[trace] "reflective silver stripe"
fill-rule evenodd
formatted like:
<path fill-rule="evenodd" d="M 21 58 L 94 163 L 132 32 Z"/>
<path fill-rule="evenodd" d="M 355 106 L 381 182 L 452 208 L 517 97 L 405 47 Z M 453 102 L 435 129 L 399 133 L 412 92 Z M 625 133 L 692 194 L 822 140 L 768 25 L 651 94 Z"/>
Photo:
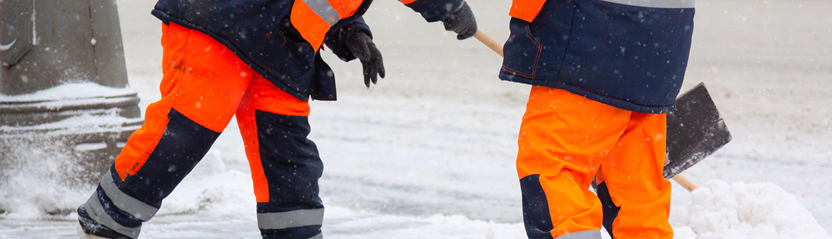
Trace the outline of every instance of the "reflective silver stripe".
<path fill-rule="evenodd" d="M 600 230 L 589 230 L 591 231 L 586 231 L 578 232 L 562 235 L 554 239 L 600 239 L 602 238 L 600 232 Z"/>
<path fill-rule="evenodd" d="M 134 239 L 138 237 L 141 227 L 131 228 L 125 227 L 119 224 L 112 219 L 104 210 L 97 196 L 97 193 L 93 193 L 93 194 L 84 206 L 87 213 L 91 219 L 103 225 L 112 230 Z"/>
<path fill-rule="evenodd" d="M 332 7 L 328 1 L 324 0 L 303 0 L 312 10 L 324 20 L 328 22 L 330 26 L 333 26 L 341 19 L 339 13 Z"/>
<path fill-rule="evenodd" d="M 264 213 L 258 213 L 258 225 L 260 229 L 283 229 L 297 227 L 317 225 L 322 225 L 324 212 L 323 208 L 318 209 L 310 209 L 290 211 L 286 212 Z"/>
<path fill-rule="evenodd" d="M 321 235 L 320 233 L 314 236 L 309 238 L 310 239 L 323 239 L 322 233 Z"/>
<path fill-rule="evenodd" d="M 626 5 L 636 6 L 640 7 L 663 8 L 694 8 L 695 0 L 600 0 L 602 1 L 611 2 Z"/>
<path fill-rule="evenodd" d="M 100 184 L 105 193 L 110 199 L 116 207 L 126 212 L 143 221 L 148 221 L 156 214 L 159 209 L 138 200 L 122 192 L 115 184 L 110 170 L 108 170 L 102 178 Z"/>

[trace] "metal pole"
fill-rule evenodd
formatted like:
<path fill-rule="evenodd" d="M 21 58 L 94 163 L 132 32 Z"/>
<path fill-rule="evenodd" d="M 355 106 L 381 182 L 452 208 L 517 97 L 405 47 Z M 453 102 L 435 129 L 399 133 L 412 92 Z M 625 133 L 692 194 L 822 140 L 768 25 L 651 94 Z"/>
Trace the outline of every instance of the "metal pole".
<path fill-rule="evenodd" d="M 142 121 L 136 92 L 127 87 L 127 76 L 117 8 L 115 0 L 24 0 L 10 1 L 0 1 L 0 60 L 2 64 L 0 68 L 0 179 L 15 169 L 32 163 L 27 161 L 60 158 L 66 165 L 64 172 L 55 173 L 68 180 L 75 182 L 91 182 L 96 180 L 120 151 L 130 134 L 140 126 Z M 32 155 L 46 155 L 46 158 L 32 159 Z"/>

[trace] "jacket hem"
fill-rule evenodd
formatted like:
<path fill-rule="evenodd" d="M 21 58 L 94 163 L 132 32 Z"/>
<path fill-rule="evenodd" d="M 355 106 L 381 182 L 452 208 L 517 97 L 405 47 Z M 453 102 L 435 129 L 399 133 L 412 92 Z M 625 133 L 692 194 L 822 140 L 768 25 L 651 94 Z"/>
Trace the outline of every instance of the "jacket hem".
<path fill-rule="evenodd" d="M 293 96 L 301 101 L 308 102 L 311 94 L 307 92 L 306 93 L 296 90 L 290 86 L 268 74 L 268 71 L 256 64 L 241 52 L 238 48 L 222 37 L 217 34 L 197 25 L 185 20 L 177 18 L 157 9 L 155 9 L 150 13 L 162 21 L 166 23 L 172 22 L 178 25 L 201 32 L 202 33 L 208 35 L 228 48 L 238 56 L 238 58 L 244 62 L 256 72 L 271 82 L 277 87 Z M 280 82 L 280 84 L 276 84 L 276 82 Z"/>
<path fill-rule="evenodd" d="M 595 101 L 622 109 L 640 113 L 658 114 L 672 112 L 675 108 L 675 104 L 654 106 L 650 105 L 643 105 L 609 96 L 599 94 L 576 86 L 570 85 L 560 82 L 529 78 L 525 76 L 518 75 L 504 69 L 500 71 L 499 78 L 504 81 L 533 85 L 566 90 L 570 92 Z"/>

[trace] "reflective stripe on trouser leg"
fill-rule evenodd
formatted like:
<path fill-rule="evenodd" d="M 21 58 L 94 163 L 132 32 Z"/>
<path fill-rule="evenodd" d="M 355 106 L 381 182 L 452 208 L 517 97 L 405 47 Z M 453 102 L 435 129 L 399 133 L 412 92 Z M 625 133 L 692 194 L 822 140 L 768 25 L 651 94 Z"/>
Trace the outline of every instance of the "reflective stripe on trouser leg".
<path fill-rule="evenodd" d="M 562 235 L 554 239 L 600 239 L 602 238 L 599 230 L 592 230 L 590 231 L 586 231 L 578 232 Z"/>
<path fill-rule="evenodd" d="M 84 205 L 86 211 L 89 217 L 96 222 L 114 231 L 131 238 L 137 238 L 140 232 L 140 224 L 136 227 L 127 227 L 123 226 L 111 218 L 101 203 L 99 198 L 100 194 L 97 190 L 88 200 Z"/>
<path fill-rule="evenodd" d="M 109 169 L 103 176 L 99 185 L 103 190 L 107 196 L 117 208 L 143 221 L 148 221 L 155 215 L 158 210 L 156 207 L 149 205 L 130 196 L 121 191 L 116 185 L 114 179 L 118 175 L 114 175 L 113 170 Z"/>
<path fill-rule="evenodd" d="M 79 211 L 79 218 L 82 225 L 89 230 L 97 232 L 95 224 L 103 225 L 116 232 L 134 238 L 139 234 L 142 222 L 150 219 L 158 210 L 158 208 L 147 204 L 136 199 L 122 192 L 116 185 L 115 181 L 118 176 L 111 167 L 102 177 L 99 186 L 93 194 L 83 206 L 85 213 Z"/>
<path fill-rule="evenodd" d="M 323 207 L 318 209 L 310 209 L 298 210 L 283 212 L 258 213 L 258 225 L 260 229 L 276 230 L 299 227 L 312 226 L 320 226 L 323 221 L 324 211 Z"/>

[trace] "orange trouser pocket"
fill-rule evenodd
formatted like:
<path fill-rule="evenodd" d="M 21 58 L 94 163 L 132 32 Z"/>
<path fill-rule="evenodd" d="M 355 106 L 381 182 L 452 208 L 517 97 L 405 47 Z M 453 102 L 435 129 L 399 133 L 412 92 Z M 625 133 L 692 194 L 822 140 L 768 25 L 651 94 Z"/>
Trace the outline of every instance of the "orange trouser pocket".
<path fill-rule="evenodd" d="M 551 238 L 600 229 L 604 215 L 600 199 L 588 189 L 599 168 L 603 168 L 605 179 L 613 195 L 612 200 L 620 209 L 615 225 L 615 238 L 635 238 L 627 235 L 641 235 L 636 238 L 654 238 L 650 234 L 659 238 L 672 238 L 672 231 L 668 223 L 670 187 L 669 182 L 661 177 L 665 148 L 665 114 L 640 114 L 596 102 L 563 90 L 533 85 L 519 134 L 517 167 L 523 193 L 523 207 L 527 233 L 530 238 Z M 640 234 L 629 234 L 635 230 Z"/>

